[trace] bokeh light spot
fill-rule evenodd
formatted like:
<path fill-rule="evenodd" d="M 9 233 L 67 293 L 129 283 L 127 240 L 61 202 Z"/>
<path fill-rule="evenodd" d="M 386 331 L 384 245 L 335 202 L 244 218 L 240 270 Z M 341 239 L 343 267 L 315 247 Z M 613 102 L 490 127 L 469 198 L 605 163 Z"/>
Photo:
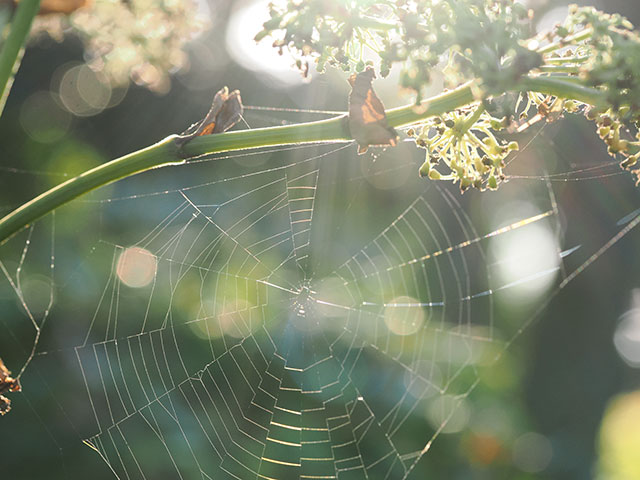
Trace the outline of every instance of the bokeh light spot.
<path fill-rule="evenodd" d="M 491 435 L 485 434 L 472 433 L 468 438 L 466 443 L 469 460 L 476 465 L 485 466 L 489 465 L 499 459 L 504 451 L 500 440 L 496 437 Z"/>
<path fill-rule="evenodd" d="M 530 473 L 538 473 L 545 469 L 550 463 L 553 453 L 552 447 L 550 441 L 543 435 L 533 432 L 528 432 L 517 438 L 513 445 L 512 458 L 514 465 L 523 471 Z"/>
<path fill-rule="evenodd" d="M 66 111 L 61 109 L 51 93 L 46 91 L 39 91 L 28 97 L 23 104 L 20 110 L 20 122 L 26 133 L 34 140 L 44 143 L 51 143 L 56 141 L 63 137 L 67 132 L 71 123 L 71 115 Z"/>
<path fill-rule="evenodd" d="M 70 66 L 61 76 L 57 87 L 61 101 L 64 106 L 68 111 L 77 116 L 90 116 L 95 115 L 101 112 L 111 104 L 112 89 L 106 77 L 92 70 L 85 64 Z"/>
<path fill-rule="evenodd" d="M 462 431 L 468 424 L 471 414 L 470 404 L 466 399 L 450 395 L 442 395 L 431 400 L 427 406 L 426 417 L 430 424 L 436 429 L 441 429 L 440 433 L 456 433 Z"/>
<path fill-rule="evenodd" d="M 494 258 L 500 285 L 502 289 L 509 289 L 509 297 L 514 304 L 523 300 L 535 300 L 548 291 L 552 285 L 558 273 L 560 261 L 559 250 L 554 232 L 544 224 L 539 222 L 512 231 L 505 234 L 492 237 L 490 245 L 490 249 Z"/>
<path fill-rule="evenodd" d="M 390 331 L 397 335 L 405 336 L 413 334 L 419 331 L 425 320 L 424 309 L 420 306 L 419 301 L 414 298 L 406 296 L 400 296 L 385 305 L 384 316 L 385 323 Z"/>
<path fill-rule="evenodd" d="M 117 274 L 119 279 L 126 285 L 133 288 L 139 288 L 147 286 L 154 279 L 157 269 L 157 259 L 152 253 L 145 249 L 138 247 L 131 247 L 124 250 L 119 257 L 117 264 Z"/>
<path fill-rule="evenodd" d="M 629 366 L 636 368 L 640 368 L 640 289 L 634 289 L 632 292 L 632 308 L 621 317 L 614 334 L 614 344 L 619 355 Z"/>

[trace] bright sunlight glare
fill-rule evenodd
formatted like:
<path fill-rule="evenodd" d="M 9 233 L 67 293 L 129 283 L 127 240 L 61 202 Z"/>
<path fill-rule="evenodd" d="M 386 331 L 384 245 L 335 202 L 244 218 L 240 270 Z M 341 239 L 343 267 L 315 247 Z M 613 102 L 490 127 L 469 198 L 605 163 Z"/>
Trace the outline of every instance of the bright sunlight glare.
<path fill-rule="evenodd" d="M 273 2 L 266 0 L 259 0 L 254 2 L 238 6 L 231 15 L 226 33 L 226 40 L 228 51 L 235 61 L 245 68 L 253 71 L 265 73 L 268 79 L 272 80 L 273 85 L 283 88 L 302 84 L 304 80 L 295 67 L 295 62 L 285 48 L 280 56 L 268 38 L 258 43 L 255 42 L 254 37 L 262 28 L 263 23 L 268 19 L 268 4 Z"/>
<path fill-rule="evenodd" d="M 420 305 L 419 300 L 406 296 L 399 296 L 385 306 L 384 317 L 385 323 L 390 331 L 397 335 L 404 336 L 413 334 L 420 330 L 424 322 L 425 318 L 424 310 Z"/>
<path fill-rule="evenodd" d="M 77 116 L 90 116 L 95 115 L 101 112 L 111 104 L 112 89 L 107 79 L 84 64 L 76 64 L 64 72 L 59 80 L 58 91 L 61 102 L 68 111 Z"/>
<path fill-rule="evenodd" d="M 632 304 L 630 310 L 623 314 L 615 331 L 614 338 L 614 343 L 617 351 L 621 358 L 631 367 L 640 368 L 640 289 L 634 289 L 632 292 Z"/>
<path fill-rule="evenodd" d="M 505 235 L 496 236 L 491 239 L 490 248 L 496 261 L 495 265 L 498 278 L 498 284 L 502 288 L 508 288 L 513 302 L 517 302 L 523 300 L 534 301 L 546 292 L 552 285 L 557 274 L 560 261 L 557 242 L 554 232 L 546 224 L 536 223 L 523 228 L 514 230 Z"/>

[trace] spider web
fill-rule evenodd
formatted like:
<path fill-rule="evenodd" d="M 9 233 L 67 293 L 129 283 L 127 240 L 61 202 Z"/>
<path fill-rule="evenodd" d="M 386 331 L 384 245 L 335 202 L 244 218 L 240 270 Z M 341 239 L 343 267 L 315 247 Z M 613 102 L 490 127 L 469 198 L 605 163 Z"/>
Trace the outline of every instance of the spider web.
<path fill-rule="evenodd" d="M 499 259 L 488 258 L 487 242 L 542 224 L 556 231 L 560 217 L 551 182 L 607 175 L 600 164 L 553 175 L 516 175 L 512 178 L 545 180 L 546 208 L 494 228 L 476 227 L 467 212 L 472 207 L 452 188 L 416 178 L 417 158 L 390 150 L 378 158 L 356 157 L 352 144 L 280 148 L 199 160 L 182 167 L 151 173 L 154 183 L 135 178 L 124 182 L 123 194 L 77 202 L 99 213 L 103 223 L 80 266 L 63 266 L 56 260 L 55 217 L 29 229 L 10 244 L 17 254 L 15 261 L 5 257 L 0 265 L 31 325 L 32 350 L 19 375 L 36 368 L 42 373 L 68 429 L 49 433 L 57 444 L 82 440 L 102 457 L 117 478 L 354 479 L 425 478 L 425 458 L 435 439 L 448 428 L 479 381 L 482 365 L 491 365 L 536 316 L 522 319 L 511 335 L 494 324 L 495 296 L 508 295 L 518 286 L 552 275 L 559 276 L 555 289 L 547 294 L 543 305 L 640 222 L 638 214 L 622 220 L 622 230 L 568 273 L 563 262 L 577 247 L 558 248 L 558 262 L 506 283 L 494 278 Z M 27 258 L 41 264 L 52 285 L 49 302 L 35 314 L 20 283 Z M 131 289 L 122 280 L 123 255 L 133 247 L 153 261 L 153 275 L 149 285 Z M 121 212 L 141 212 L 135 232 L 113 232 Z M 56 303 L 77 305 L 72 318 L 56 318 Z M 181 170 L 197 169 L 178 189 L 171 178 Z M 41 228 L 48 248 L 32 247 L 32 235 Z M 157 180 L 168 186 L 159 190 Z"/>

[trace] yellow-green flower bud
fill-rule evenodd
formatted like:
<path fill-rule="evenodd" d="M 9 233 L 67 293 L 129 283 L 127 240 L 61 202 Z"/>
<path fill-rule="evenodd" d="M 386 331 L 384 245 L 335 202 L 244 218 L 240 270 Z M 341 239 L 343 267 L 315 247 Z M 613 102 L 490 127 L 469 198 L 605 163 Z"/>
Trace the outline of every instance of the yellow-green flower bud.
<path fill-rule="evenodd" d="M 430 179 L 435 180 L 440 180 L 441 176 L 441 175 L 437 170 L 433 169 L 429 171 L 428 175 Z"/>
<path fill-rule="evenodd" d="M 425 161 L 422 165 L 419 170 L 419 174 L 421 177 L 425 177 L 429 175 L 430 170 L 430 166 L 429 161 Z"/>

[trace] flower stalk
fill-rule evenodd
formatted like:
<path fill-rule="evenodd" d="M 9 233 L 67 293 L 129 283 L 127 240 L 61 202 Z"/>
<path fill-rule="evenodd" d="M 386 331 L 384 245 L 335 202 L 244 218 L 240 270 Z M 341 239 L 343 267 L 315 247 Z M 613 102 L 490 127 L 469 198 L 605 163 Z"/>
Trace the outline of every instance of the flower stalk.
<path fill-rule="evenodd" d="M 347 116 L 343 115 L 326 120 L 292 125 L 237 131 L 197 137 L 181 148 L 174 141 L 177 136 L 170 136 L 153 145 L 101 165 L 79 175 L 47 191 L 0 219 L 0 244 L 5 242 L 24 227 L 61 206 L 95 189 L 121 179 L 153 168 L 186 163 L 191 158 L 223 152 L 282 145 L 346 141 L 351 139 L 347 124 Z M 417 106 L 411 105 L 388 110 L 387 119 L 390 126 L 397 127 L 409 125 L 456 109 L 476 102 L 472 81 L 455 89 L 427 99 Z M 520 89 L 535 91 L 564 98 L 570 98 L 593 105 L 598 105 L 602 94 L 598 90 L 554 77 L 537 76 L 524 79 Z"/>

